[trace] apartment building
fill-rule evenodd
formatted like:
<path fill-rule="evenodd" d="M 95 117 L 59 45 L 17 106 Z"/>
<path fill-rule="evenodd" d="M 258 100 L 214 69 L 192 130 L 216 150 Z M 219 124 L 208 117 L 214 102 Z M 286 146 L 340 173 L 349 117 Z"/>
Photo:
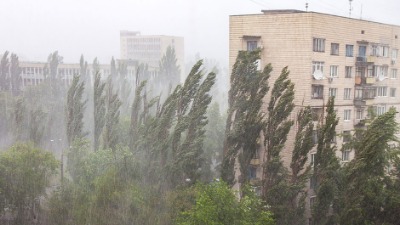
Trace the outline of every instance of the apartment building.
<path fill-rule="evenodd" d="M 122 60 L 132 60 L 137 61 L 141 63 L 147 64 L 150 71 L 157 71 L 159 68 L 159 63 L 166 51 L 169 46 L 174 47 L 177 60 L 177 64 L 180 66 L 181 70 L 180 76 L 182 81 L 184 70 L 184 41 L 183 37 L 172 36 L 158 35 L 141 35 L 140 32 L 134 31 L 127 31 L 123 30 L 125 31 L 120 31 L 120 50 Z"/>
<path fill-rule="evenodd" d="M 313 111 L 313 120 L 317 123 L 322 119 L 329 96 L 335 96 L 335 102 L 339 123 L 336 129 L 337 137 L 331 143 L 337 145 L 339 150 L 342 144 L 348 140 L 345 134 L 351 134 L 357 126 L 362 125 L 367 117 L 367 108 L 372 107 L 378 115 L 385 113 L 391 106 L 400 109 L 400 82 L 398 72 L 400 65 L 398 56 L 400 47 L 400 26 L 313 12 L 307 12 L 295 10 L 266 10 L 259 14 L 230 16 L 230 45 L 229 60 L 231 69 L 239 51 L 262 48 L 261 67 L 271 63 L 274 69 L 271 75 L 270 82 L 271 86 L 279 75 L 282 68 L 288 65 L 290 72 L 290 78 L 295 84 L 295 109 L 290 118 L 294 120 L 299 109 L 305 106 L 311 106 Z M 285 166 L 289 166 L 296 131 L 292 128 L 282 155 Z M 251 174 L 256 179 L 261 176 L 262 151 L 260 151 L 260 160 L 253 160 Z M 354 158 L 354 151 L 338 151 L 336 155 L 344 163 Z M 309 204 L 313 203 L 313 186 L 311 181 L 309 192 Z M 309 154 L 309 163 L 313 163 L 316 149 Z"/>

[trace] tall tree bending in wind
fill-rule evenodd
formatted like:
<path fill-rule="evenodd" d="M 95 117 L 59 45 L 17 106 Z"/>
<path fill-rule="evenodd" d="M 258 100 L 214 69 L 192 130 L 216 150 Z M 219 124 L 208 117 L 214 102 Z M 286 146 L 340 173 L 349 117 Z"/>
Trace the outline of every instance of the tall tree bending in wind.
<path fill-rule="evenodd" d="M 74 75 L 72 83 L 68 91 L 67 98 L 66 114 L 67 130 L 67 134 L 68 146 L 72 146 L 73 140 L 81 138 L 87 135 L 83 131 L 83 121 L 84 113 L 86 106 L 86 101 L 83 100 L 84 86 L 85 86 L 84 82 L 79 82 L 80 79 L 78 75 Z"/>
<path fill-rule="evenodd" d="M 106 101 L 106 97 L 104 92 L 105 90 L 104 89 L 106 84 L 105 83 L 101 81 L 101 76 L 99 72 L 97 72 L 96 71 L 94 84 L 93 91 L 94 115 L 94 142 L 93 144 L 95 152 L 99 147 L 99 139 L 103 130 L 104 125 L 105 123 Z"/>
<path fill-rule="evenodd" d="M 234 165 L 235 161 L 239 154 L 240 171 L 243 175 L 240 183 L 247 183 L 247 172 L 250 161 L 256 154 L 256 150 L 260 147 L 257 140 L 265 124 L 263 115 L 261 111 L 263 100 L 269 89 L 268 82 L 272 68 L 270 64 L 265 67 L 262 71 L 258 71 L 256 62 L 260 57 L 260 50 L 248 52 L 244 51 L 239 52 L 238 56 L 233 68 L 231 78 L 231 88 L 229 92 L 229 97 L 228 102 L 229 106 L 226 124 L 226 131 L 224 145 L 224 158 L 222 164 L 222 169 L 221 173 L 222 179 L 231 185 L 235 182 Z"/>

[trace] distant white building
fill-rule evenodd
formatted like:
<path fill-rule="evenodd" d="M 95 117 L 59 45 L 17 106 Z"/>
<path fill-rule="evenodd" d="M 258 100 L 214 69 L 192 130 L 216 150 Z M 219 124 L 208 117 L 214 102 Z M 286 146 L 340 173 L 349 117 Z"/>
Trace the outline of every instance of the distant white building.
<path fill-rule="evenodd" d="M 184 38 L 175 36 L 153 35 L 141 35 L 140 32 L 134 31 L 125 31 L 120 31 L 120 42 L 121 60 L 129 60 L 136 61 L 140 63 L 144 63 L 148 65 L 149 70 L 158 70 L 160 61 L 169 46 L 173 47 L 175 51 L 177 62 L 181 70 L 180 76 L 182 81 L 184 77 Z"/>

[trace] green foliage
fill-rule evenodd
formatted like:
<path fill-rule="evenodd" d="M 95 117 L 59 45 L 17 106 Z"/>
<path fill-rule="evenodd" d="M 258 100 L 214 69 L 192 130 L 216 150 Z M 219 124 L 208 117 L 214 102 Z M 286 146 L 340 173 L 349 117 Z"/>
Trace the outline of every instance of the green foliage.
<path fill-rule="evenodd" d="M 363 133 L 363 134 L 354 140 L 355 153 L 355 158 L 345 167 L 346 175 L 346 185 L 343 198 L 343 203 L 344 207 L 341 216 L 341 224 L 398 224 L 398 214 L 400 207 L 400 192 L 397 185 L 400 181 L 393 180 L 386 172 L 390 157 L 391 150 L 389 143 L 398 141 L 395 135 L 399 130 L 399 125 L 395 120 L 396 114 L 396 110 L 392 107 L 388 112 L 375 118 L 367 129 Z"/>
<path fill-rule="evenodd" d="M 5 207 L 9 208 L 14 215 L 14 220 L 16 224 L 30 224 L 34 218 L 36 218 L 38 212 L 34 209 L 39 207 L 38 202 L 38 198 L 45 195 L 46 187 L 48 187 L 51 175 L 55 173 L 58 163 L 52 154 L 41 149 L 33 147 L 31 144 L 16 144 L 7 150 L 0 153 L 0 201 L 6 203 Z"/>
<path fill-rule="evenodd" d="M 222 165 L 221 177 L 228 183 L 232 185 L 234 182 L 234 163 L 240 149 L 241 151 L 239 158 L 240 168 L 241 174 L 248 174 L 248 166 L 252 158 L 256 156 L 256 150 L 260 147 L 257 142 L 260 133 L 265 126 L 264 117 L 261 111 L 261 107 L 263 103 L 263 99 L 269 90 L 268 81 L 272 69 L 271 65 L 267 65 L 262 72 L 257 71 L 256 61 L 260 58 L 260 50 L 248 52 L 244 51 L 239 52 L 238 56 L 233 68 L 231 78 L 231 88 L 229 92 L 228 104 L 229 104 L 228 114 L 226 122 L 226 131 L 224 146 L 224 157 Z M 247 183 L 247 177 L 244 175 L 239 183 Z"/>
<path fill-rule="evenodd" d="M 318 139 L 317 150 L 314 167 L 314 175 L 317 181 L 316 198 L 316 202 L 312 210 L 313 220 L 318 224 L 333 224 L 337 222 L 340 205 L 339 201 L 340 191 L 342 180 L 342 174 L 340 169 L 340 165 L 335 153 L 337 149 L 336 146 L 331 144 L 333 139 L 336 134 L 335 129 L 338 123 L 338 118 L 336 117 L 336 113 L 334 109 L 334 99 L 332 96 L 329 100 L 327 105 L 325 122 L 322 126 L 318 128 Z"/>
<path fill-rule="evenodd" d="M 208 185 L 204 185 L 200 184 L 196 186 L 196 195 L 195 204 L 192 209 L 183 212 L 177 221 L 177 224 L 184 225 L 198 225 L 202 224 L 213 225 L 237 224 L 244 225 L 262 224 L 267 225 L 271 225 L 275 224 L 271 213 L 262 208 L 262 205 L 260 199 L 250 191 L 238 202 L 235 195 L 226 183 L 222 182 L 214 182 Z"/>
<path fill-rule="evenodd" d="M 169 45 L 159 64 L 160 71 L 160 75 L 158 81 L 161 87 L 162 86 L 166 86 L 170 88 L 175 87 L 180 81 L 180 76 L 181 70 L 179 66 L 177 64 L 177 60 L 175 51 L 174 47 L 170 46 Z"/>
<path fill-rule="evenodd" d="M 82 82 L 79 82 L 80 79 L 78 75 L 74 75 L 72 83 L 68 91 L 67 97 L 66 114 L 66 120 L 68 147 L 72 144 L 74 140 L 82 138 L 86 135 L 83 131 L 83 120 L 86 102 L 88 102 L 83 100 L 84 86 L 86 85 Z"/>
<path fill-rule="evenodd" d="M 104 148 L 109 148 L 113 150 L 115 150 L 116 147 L 118 142 L 117 127 L 118 126 L 120 113 L 119 109 L 122 103 L 121 102 L 118 97 L 118 94 L 113 92 L 113 88 L 111 79 L 108 80 L 108 81 L 106 97 L 106 105 L 105 124 L 103 136 L 103 140 Z"/>
<path fill-rule="evenodd" d="M 93 96 L 94 112 L 93 110 L 94 116 L 94 133 L 93 131 L 94 139 L 93 144 L 95 152 L 99 147 L 99 139 L 103 130 L 103 128 L 105 124 L 106 102 L 106 97 L 104 92 L 105 90 L 104 89 L 106 84 L 102 82 L 101 81 L 101 76 L 99 72 L 96 72 L 93 90 Z"/>
<path fill-rule="evenodd" d="M 2 57 L 0 64 L 0 89 L 3 91 L 7 91 L 11 88 L 10 87 L 9 68 L 10 64 L 8 56 L 9 52 L 7 51 L 5 51 Z"/>

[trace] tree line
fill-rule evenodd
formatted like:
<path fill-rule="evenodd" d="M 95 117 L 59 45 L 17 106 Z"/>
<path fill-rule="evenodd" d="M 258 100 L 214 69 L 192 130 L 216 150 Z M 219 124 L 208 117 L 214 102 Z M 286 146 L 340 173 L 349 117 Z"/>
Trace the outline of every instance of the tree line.
<path fill-rule="evenodd" d="M 18 224 L 287 224 L 397 224 L 397 214 L 400 209 L 400 185 L 398 149 L 394 146 L 398 129 L 395 108 L 378 118 L 371 113 L 368 127 L 356 130 L 341 150 L 353 149 L 356 157 L 343 167 L 335 154 L 338 149 L 332 142 L 338 121 L 334 106 L 334 99 L 330 98 L 326 106 L 326 116 L 318 126 L 314 127 L 311 107 L 305 106 L 296 112 L 296 118 L 292 119 L 295 85 L 290 79 L 289 67 L 283 68 L 271 87 L 269 83 L 273 67 L 269 64 L 259 71 L 257 61 L 260 57 L 260 50 L 239 52 L 232 71 L 228 99 L 229 108 L 225 117 L 210 95 L 218 74 L 211 72 L 205 72 L 201 60 L 194 65 L 183 83 L 175 85 L 179 70 L 172 48 L 160 63 L 160 79 L 146 80 L 146 65 L 138 65 L 135 82 L 131 83 L 126 79 L 126 65 L 117 65 L 113 58 L 109 75 L 98 72 L 92 78 L 88 73 L 88 65 L 82 56 L 80 60 L 80 74 L 76 74 L 68 87 L 61 83 L 56 71 L 62 59 L 56 51 L 48 57 L 48 75 L 42 84 L 14 93 L 9 88 L 1 90 L 1 117 L 7 120 L 3 133 L 11 134 L 10 148 L 0 153 L 0 209 L 0 220 Z M 284 166 L 281 153 L 287 148 L 288 133 L 294 129 L 295 137 L 289 166 Z M 315 163 L 310 166 L 308 157 L 312 149 L 316 149 Z M 49 153 L 46 148 L 58 149 L 65 160 L 56 160 L 60 155 Z M 173 81 L 166 90 L 157 92 L 161 82 Z M 251 161 L 255 158 L 261 158 L 261 164 L 256 168 Z M 92 64 L 94 71 L 99 71 L 99 63 L 96 58 Z M 305 216 L 308 205 L 312 217 L 309 222 Z M 236 193 L 230 188 L 237 184 L 241 187 Z M 316 194 L 310 199 L 308 188 Z M 316 129 L 317 141 L 312 139 Z M 43 140 L 53 139 L 50 145 Z"/>

